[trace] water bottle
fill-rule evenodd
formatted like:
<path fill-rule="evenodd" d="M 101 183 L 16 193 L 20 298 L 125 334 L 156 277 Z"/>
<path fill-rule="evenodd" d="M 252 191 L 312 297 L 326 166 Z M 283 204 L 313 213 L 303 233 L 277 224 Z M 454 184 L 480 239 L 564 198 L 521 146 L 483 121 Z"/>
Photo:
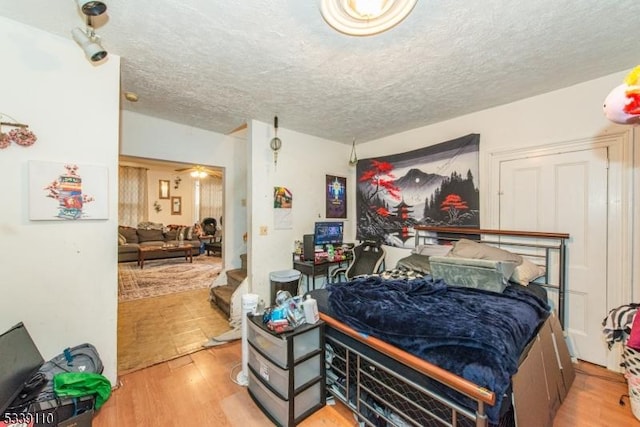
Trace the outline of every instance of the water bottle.
<path fill-rule="evenodd" d="M 317 301 L 310 296 L 312 295 L 307 295 L 305 300 L 302 304 L 305 318 L 305 322 L 311 324 L 315 323 L 319 320 L 319 316 L 317 304 Z"/>
<path fill-rule="evenodd" d="M 254 315 L 262 316 L 264 314 L 265 308 L 265 304 L 264 299 L 260 299 L 259 303 L 257 305 Z"/>

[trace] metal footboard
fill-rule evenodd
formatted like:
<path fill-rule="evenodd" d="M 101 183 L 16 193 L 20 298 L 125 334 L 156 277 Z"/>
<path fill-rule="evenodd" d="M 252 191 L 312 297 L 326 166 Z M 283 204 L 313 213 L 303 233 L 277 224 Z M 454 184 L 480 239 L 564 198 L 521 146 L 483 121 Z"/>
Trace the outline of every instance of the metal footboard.
<path fill-rule="evenodd" d="M 359 421 L 370 426 L 380 426 L 382 420 L 388 425 L 401 427 L 408 426 L 417 426 L 485 427 L 489 424 L 485 412 L 485 402 L 476 399 L 477 408 L 475 413 L 457 404 L 448 398 L 429 389 L 394 371 L 333 337 L 326 336 L 327 350 L 327 390 L 337 399 L 341 401 L 357 414 Z"/>

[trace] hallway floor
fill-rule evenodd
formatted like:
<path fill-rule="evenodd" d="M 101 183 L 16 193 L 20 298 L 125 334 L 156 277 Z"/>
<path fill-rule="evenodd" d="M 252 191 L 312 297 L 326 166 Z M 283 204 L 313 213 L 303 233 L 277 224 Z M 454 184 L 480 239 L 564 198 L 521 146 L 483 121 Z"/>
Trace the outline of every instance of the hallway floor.
<path fill-rule="evenodd" d="M 122 302 L 118 306 L 118 374 L 120 375 L 189 354 L 202 349 L 202 345 L 210 338 L 231 330 L 224 312 L 209 303 L 209 289 L 205 288 L 168 295 Z"/>

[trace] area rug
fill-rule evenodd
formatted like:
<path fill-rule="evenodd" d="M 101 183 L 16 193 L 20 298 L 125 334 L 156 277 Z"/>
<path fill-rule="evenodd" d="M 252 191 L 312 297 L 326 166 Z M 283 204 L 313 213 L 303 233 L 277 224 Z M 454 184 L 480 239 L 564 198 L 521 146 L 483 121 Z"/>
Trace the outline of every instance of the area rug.
<path fill-rule="evenodd" d="M 220 273 L 222 269 L 222 263 L 221 258 L 203 255 L 192 258 L 194 263 L 188 263 L 181 257 L 156 260 L 145 260 L 144 269 L 140 269 L 136 262 L 118 263 L 118 297 L 120 302 L 164 295 L 185 291 L 205 288 L 209 287 L 212 282 Z"/>

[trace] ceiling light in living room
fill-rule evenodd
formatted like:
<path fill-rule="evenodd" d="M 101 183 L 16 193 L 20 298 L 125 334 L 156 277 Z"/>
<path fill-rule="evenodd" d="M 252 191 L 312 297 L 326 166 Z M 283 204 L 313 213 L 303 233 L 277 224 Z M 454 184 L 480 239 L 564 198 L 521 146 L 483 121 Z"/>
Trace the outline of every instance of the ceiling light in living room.
<path fill-rule="evenodd" d="M 190 173 L 191 177 L 195 178 L 200 179 L 207 177 L 208 174 L 205 171 L 201 170 L 195 170 Z"/>
<path fill-rule="evenodd" d="M 191 172 L 190 171 L 190 176 L 196 179 L 201 179 L 206 178 L 209 174 L 205 169 L 204 167 L 200 166 L 195 166 Z"/>
<path fill-rule="evenodd" d="M 321 13 L 326 22 L 338 31 L 348 35 L 359 36 L 364 36 L 378 34 L 392 28 L 408 16 L 416 4 L 418 0 L 320 0 Z"/>

